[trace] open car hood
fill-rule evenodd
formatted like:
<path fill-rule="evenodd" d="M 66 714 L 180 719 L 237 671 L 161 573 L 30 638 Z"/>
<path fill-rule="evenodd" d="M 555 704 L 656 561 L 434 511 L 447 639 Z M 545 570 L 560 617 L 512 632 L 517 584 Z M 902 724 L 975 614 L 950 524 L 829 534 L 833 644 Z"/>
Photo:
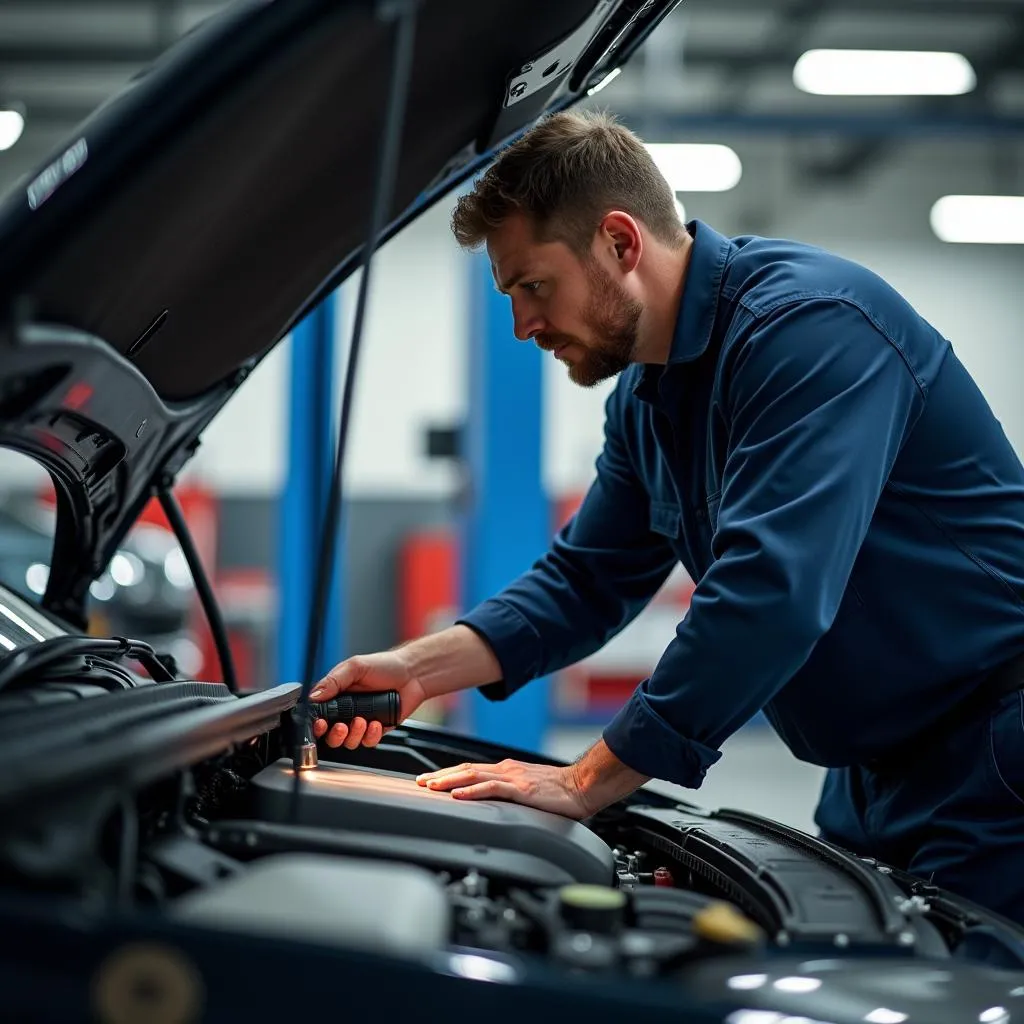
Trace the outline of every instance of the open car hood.
<path fill-rule="evenodd" d="M 0 205 L 0 444 L 34 456 L 52 472 L 58 495 L 58 519 L 45 607 L 80 625 L 88 589 L 157 487 L 168 486 L 194 452 L 205 427 L 263 356 L 320 300 L 357 267 L 366 235 L 392 60 L 394 25 L 385 12 L 396 4 L 332 0 L 240 0 L 190 33 L 92 115 L 53 157 L 29 176 Z M 545 113 L 572 104 L 628 57 L 679 0 L 501 0 L 474 5 L 454 0 L 423 0 L 417 5 L 416 48 L 394 194 L 385 239 L 485 164 L 495 149 Z"/>

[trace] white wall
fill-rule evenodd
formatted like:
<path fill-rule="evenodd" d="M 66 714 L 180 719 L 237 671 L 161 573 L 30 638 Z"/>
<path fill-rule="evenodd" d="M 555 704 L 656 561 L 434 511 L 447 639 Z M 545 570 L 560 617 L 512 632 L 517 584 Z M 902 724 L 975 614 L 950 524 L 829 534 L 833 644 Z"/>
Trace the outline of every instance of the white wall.
<path fill-rule="evenodd" d="M 446 461 L 425 458 L 425 432 L 430 425 L 451 425 L 461 420 L 466 408 L 466 365 L 470 260 L 456 245 L 448 226 L 451 204 L 443 201 L 389 244 L 374 263 L 367 322 L 360 355 L 352 428 L 347 455 L 350 494 L 365 496 L 445 496 L 457 485 L 454 468 Z M 346 284 L 341 297 L 342 337 L 349 342 L 358 279 Z"/>
<path fill-rule="evenodd" d="M 425 459 L 423 453 L 425 431 L 429 425 L 446 425 L 461 418 L 465 405 L 462 356 L 466 343 L 468 260 L 451 239 L 447 221 L 451 207 L 442 203 L 383 248 L 374 260 L 366 321 L 357 372 L 357 387 L 346 460 L 346 481 L 350 496 L 446 496 L 455 487 L 454 469 L 443 461 Z M 281 485 L 287 456 L 288 392 L 288 340 L 268 356 L 212 425 L 189 471 L 223 491 L 234 493 L 269 493 Z M 359 273 L 343 285 L 338 297 L 338 401 L 359 288 Z"/>
<path fill-rule="evenodd" d="M 202 445 L 188 466 L 183 478 L 205 482 L 220 492 L 235 495 L 263 495 L 278 490 L 283 482 L 287 451 L 288 341 L 264 358 L 244 386 L 222 410 L 203 436 Z"/>

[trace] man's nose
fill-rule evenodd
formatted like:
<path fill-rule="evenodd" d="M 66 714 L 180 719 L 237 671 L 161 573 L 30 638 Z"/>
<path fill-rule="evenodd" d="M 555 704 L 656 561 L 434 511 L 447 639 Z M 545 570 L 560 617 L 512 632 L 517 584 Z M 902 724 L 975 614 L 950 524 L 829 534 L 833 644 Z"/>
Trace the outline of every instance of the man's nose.
<path fill-rule="evenodd" d="M 519 341 L 529 341 L 544 330 L 544 320 L 540 315 L 528 309 L 513 303 L 514 334 Z"/>

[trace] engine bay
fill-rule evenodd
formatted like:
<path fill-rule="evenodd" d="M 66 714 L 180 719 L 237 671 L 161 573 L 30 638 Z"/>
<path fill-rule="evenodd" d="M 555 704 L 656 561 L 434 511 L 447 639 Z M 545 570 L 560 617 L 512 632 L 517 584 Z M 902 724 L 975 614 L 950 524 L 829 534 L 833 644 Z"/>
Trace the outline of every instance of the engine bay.
<path fill-rule="evenodd" d="M 348 940 L 394 955 L 430 954 L 451 945 L 495 952 L 536 953 L 575 969 L 601 971 L 614 967 L 633 973 L 660 973 L 698 948 L 693 922 L 727 946 L 756 946 L 763 940 L 760 929 L 724 902 L 677 888 L 671 871 L 645 850 L 608 845 L 591 827 L 543 811 L 499 801 L 461 802 L 418 786 L 410 773 L 328 762 L 302 775 L 298 822 L 288 821 L 294 776 L 290 761 L 281 758 L 255 774 L 237 802 L 250 816 L 210 823 L 206 841 L 230 857 L 248 860 L 255 866 L 219 888 L 184 898 L 189 917 L 248 926 L 254 919 L 269 927 L 328 935 L 343 931 Z M 306 901 L 311 874 L 324 876 L 316 898 Z M 398 756 L 406 734 L 380 752 L 385 758 Z M 293 899 L 281 899 L 280 890 L 291 892 Z"/>
<path fill-rule="evenodd" d="M 463 802 L 416 785 L 416 774 L 457 764 L 527 756 L 427 727 L 407 725 L 388 734 L 379 747 L 352 752 L 321 747 L 319 767 L 295 774 L 289 755 L 295 685 L 238 699 L 216 684 L 166 683 L 89 699 L 35 701 L 0 717 L 0 803 L 6 807 L 0 834 L 0 886 L 9 892 L 55 896 L 79 906 L 113 906 L 221 933 L 258 935 L 417 961 L 453 951 L 532 958 L 571 974 L 673 978 L 716 958 L 787 953 L 803 956 L 864 955 L 1024 966 L 1018 929 L 945 893 L 773 822 L 738 811 L 706 812 L 645 788 L 583 823 L 500 800 Z M 51 744 L 48 757 L 30 759 L 35 736 L 45 729 Z"/>
<path fill-rule="evenodd" d="M 594 822 L 586 824 L 524 806 L 498 801 L 463 802 L 415 784 L 424 761 L 441 765 L 475 753 L 439 743 L 412 727 L 395 731 L 380 747 L 352 752 L 325 749 L 318 768 L 301 773 L 299 802 L 293 806 L 295 775 L 290 759 L 274 756 L 276 735 L 264 736 L 257 748 L 201 766 L 186 814 L 194 838 L 166 834 L 149 846 L 149 862 L 158 866 L 168 887 L 158 898 L 174 916 L 211 927 L 334 943 L 392 956 L 422 958 L 450 949 L 535 956 L 577 972 L 619 971 L 645 976 L 669 972 L 693 957 L 762 947 L 765 932 L 722 897 L 681 887 L 669 865 L 650 845 L 627 847 Z"/>

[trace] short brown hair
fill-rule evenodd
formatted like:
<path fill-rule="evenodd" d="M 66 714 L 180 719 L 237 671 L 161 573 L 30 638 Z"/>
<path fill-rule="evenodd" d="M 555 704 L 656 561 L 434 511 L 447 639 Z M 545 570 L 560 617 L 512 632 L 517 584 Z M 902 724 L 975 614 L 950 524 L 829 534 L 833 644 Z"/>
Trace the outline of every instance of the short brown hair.
<path fill-rule="evenodd" d="M 474 250 L 513 212 L 521 211 L 531 219 L 539 237 L 564 241 L 579 254 L 587 254 L 601 219 L 612 209 L 621 210 L 642 221 L 658 240 L 678 246 L 685 237 L 672 190 L 639 138 L 606 113 L 563 112 L 548 116 L 501 152 L 470 193 L 459 198 L 452 219 L 452 229 L 461 247 Z"/>

